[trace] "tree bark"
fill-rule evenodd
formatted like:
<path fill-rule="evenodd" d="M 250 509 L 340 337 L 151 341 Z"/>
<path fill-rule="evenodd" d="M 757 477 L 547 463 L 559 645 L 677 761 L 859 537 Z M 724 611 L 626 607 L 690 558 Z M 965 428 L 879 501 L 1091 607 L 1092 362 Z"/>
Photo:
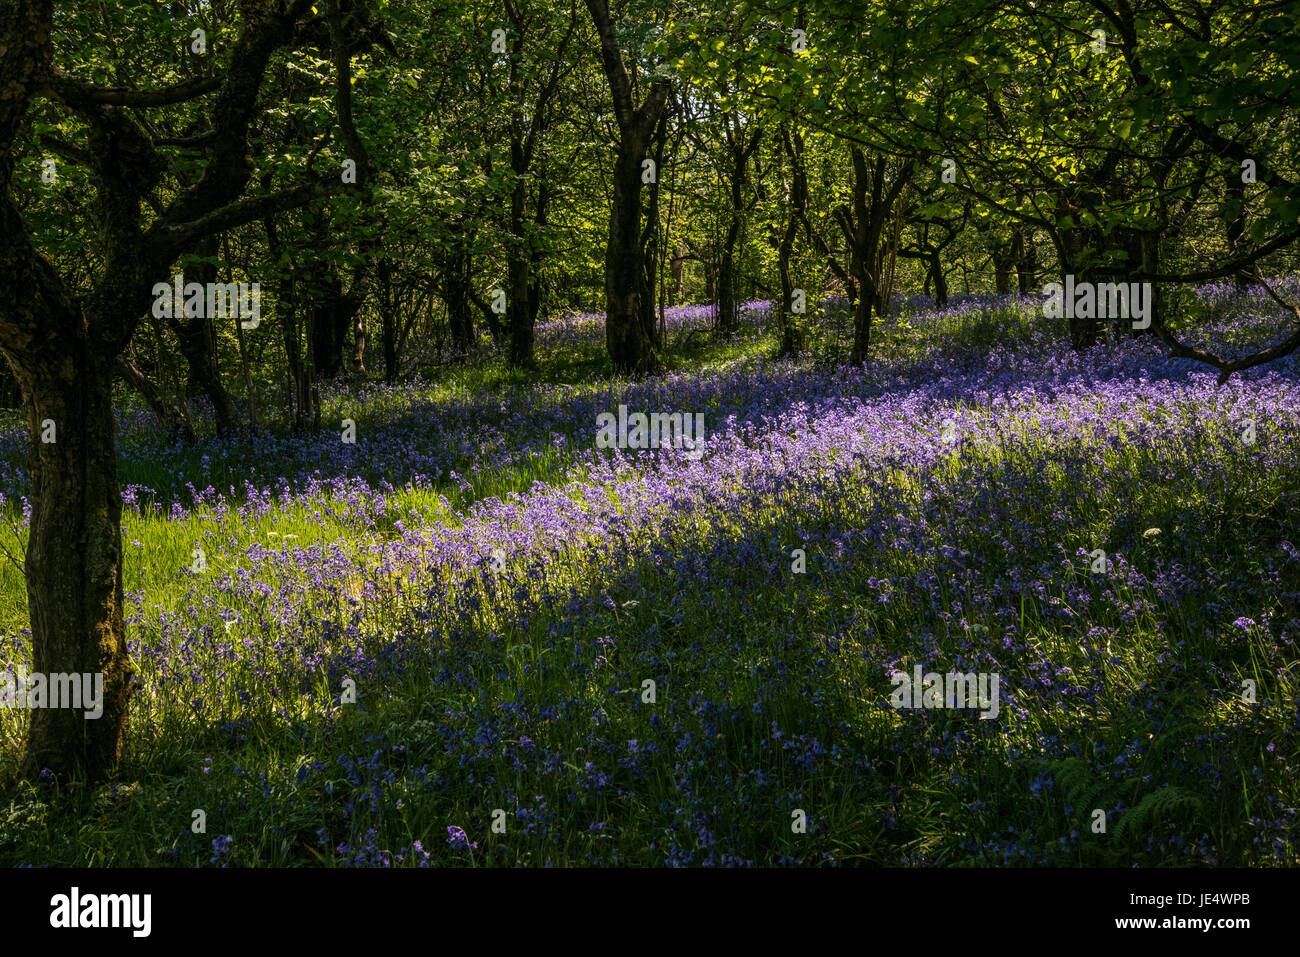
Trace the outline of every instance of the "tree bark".
<path fill-rule="evenodd" d="M 669 269 L 672 280 L 672 296 L 669 304 L 677 304 L 685 301 L 684 256 L 684 250 L 679 246 L 674 250 Z"/>
<path fill-rule="evenodd" d="M 367 340 L 364 319 L 364 312 L 358 309 L 355 315 L 353 324 L 354 338 L 353 364 L 356 374 L 364 379 L 367 374 L 364 364 Z"/>
<path fill-rule="evenodd" d="M 802 142 L 795 143 L 799 133 L 792 134 L 788 127 L 783 125 L 780 131 L 780 143 L 790 164 L 791 174 L 787 220 L 778 245 L 778 270 L 781 286 L 781 300 L 777 305 L 780 327 L 780 344 L 778 357 L 794 356 L 802 350 L 802 337 L 793 309 L 794 282 L 791 271 L 794 243 L 802 221 L 806 218 L 807 196 L 807 183 L 802 161 Z"/>
<path fill-rule="evenodd" d="M 641 247 L 643 251 L 643 286 L 649 293 L 642 302 L 640 320 L 653 351 L 662 348 L 666 331 L 661 331 L 657 311 L 657 282 L 662 234 L 660 226 L 659 204 L 661 195 L 658 176 L 647 186 L 648 198 L 645 209 L 645 222 L 641 235 Z M 662 110 L 651 137 L 656 168 L 663 169 L 668 117 L 668 110 Z"/>
<path fill-rule="evenodd" d="M 1011 274 L 1014 264 L 1014 254 L 1010 246 L 1004 246 L 995 241 L 991 253 L 995 276 L 995 288 L 997 293 L 1002 295 L 1009 294 L 1011 290 Z"/>
<path fill-rule="evenodd" d="M 644 249 L 641 244 L 641 180 L 645 143 L 641 137 L 624 133 L 615 167 L 613 185 L 613 201 L 607 245 L 605 276 L 607 349 L 616 371 L 628 373 L 654 372 L 660 367 L 643 319 L 647 306 L 653 312 L 653 288 L 646 282 Z"/>
<path fill-rule="evenodd" d="M 103 675 L 103 713 L 96 719 L 87 718 L 83 709 L 34 708 L 23 762 L 23 775 L 34 779 L 45 769 L 60 775 L 81 771 L 93 780 L 105 776 L 119 761 L 125 735 L 132 674 L 124 633 L 120 522 L 121 499 L 116 480 L 115 424 L 112 406 L 113 362 L 93 354 L 91 345 L 83 336 L 66 358 L 38 364 L 26 381 L 25 400 L 31 444 L 32 515 L 25 570 L 33 639 L 33 672 L 48 675 L 54 672 Z M 52 421 L 54 442 L 42 442 L 42 434 Z"/>
<path fill-rule="evenodd" d="M 778 269 L 781 287 L 781 301 L 777 304 L 780 323 L 780 338 L 779 357 L 785 357 L 797 354 L 800 350 L 800 339 L 792 308 L 793 304 L 794 286 L 791 274 L 791 262 L 794 239 L 798 231 L 798 223 L 795 217 L 791 214 L 783 231 L 778 249 Z"/>
<path fill-rule="evenodd" d="M 642 162 L 668 97 L 668 81 L 654 81 L 640 108 L 633 103 L 632 81 L 615 40 L 606 0 L 586 0 L 600 38 L 602 63 L 612 93 L 619 134 L 613 178 L 613 196 L 607 243 L 605 277 L 607 350 L 616 372 L 635 374 L 657 372 L 663 367 L 653 351 L 654 285 L 648 280 L 641 222 Z"/>
<path fill-rule="evenodd" d="M 454 352 L 461 354 L 470 352 L 474 345 L 474 327 L 472 310 L 473 296 L 471 285 L 471 259 L 467 253 L 458 252 L 445 260 L 443 273 L 442 292 L 447 311 L 452 348 Z M 491 306 L 485 306 L 489 313 Z"/>
<path fill-rule="evenodd" d="M 380 260 L 377 266 L 378 289 L 377 294 L 381 319 L 381 337 L 384 362 L 384 381 L 390 385 L 396 381 L 400 368 L 396 307 L 396 297 L 393 291 L 391 262 L 386 258 Z"/>
<path fill-rule="evenodd" d="M 350 291 L 344 292 L 342 281 L 336 273 L 330 272 L 318 284 L 318 299 L 312 304 L 312 336 L 311 341 L 313 360 L 317 381 L 330 381 L 344 371 L 344 360 L 348 331 L 364 300 Z"/>
<path fill-rule="evenodd" d="M 1100 238 L 1096 231 L 1077 226 L 1072 228 L 1060 230 L 1058 246 L 1061 273 L 1060 282 L 1065 285 L 1067 275 L 1073 275 L 1076 286 L 1083 282 L 1092 282 L 1097 278 L 1084 265 L 1086 254 L 1097 249 Z M 1097 344 L 1101 339 L 1102 325 L 1096 317 L 1082 317 L 1075 314 L 1072 304 L 1066 303 L 1069 313 L 1068 332 L 1072 348 L 1076 350 L 1085 350 Z"/>
<path fill-rule="evenodd" d="M 531 248 L 526 219 L 527 179 L 528 158 L 524 151 L 524 144 L 517 138 L 512 144 L 512 162 L 516 175 L 511 201 L 510 231 L 514 239 L 507 253 L 507 323 L 509 334 L 507 361 L 513 368 L 536 369 L 534 354 L 534 323 L 537 311 L 536 288 L 532 280 L 532 269 L 535 253 Z"/>
<path fill-rule="evenodd" d="M 949 304 L 949 293 L 948 284 L 942 266 L 939 249 L 935 249 L 930 252 L 929 263 L 929 278 L 933 283 L 936 306 L 941 309 Z"/>
<path fill-rule="evenodd" d="M 735 264 L 735 249 L 742 230 L 743 188 L 747 180 L 747 165 L 750 157 L 761 141 L 761 135 L 741 128 L 733 136 L 731 120 L 727 120 L 727 127 L 730 165 L 728 218 L 719 263 L 718 302 L 718 329 L 724 333 L 733 333 L 739 324 L 736 291 Z"/>
<path fill-rule="evenodd" d="M 1144 230 L 1139 232 L 1137 237 L 1138 261 L 1144 273 L 1158 273 L 1160 265 L 1161 232 L 1157 230 Z M 1154 281 L 1150 286 L 1150 298 L 1147 304 L 1149 311 L 1149 326 L 1144 329 L 1133 329 L 1130 323 L 1129 332 L 1135 336 L 1153 335 L 1164 325 L 1164 305 L 1163 284 Z"/>
<path fill-rule="evenodd" d="M 1018 290 L 1021 295 L 1029 295 L 1032 291 L 1032 287 L 1034 268 L 1031 228 L 1021 223 L 1017 223 L 1012 226 L 1013 244 L 1013 254 L 1016 266 Z"/>

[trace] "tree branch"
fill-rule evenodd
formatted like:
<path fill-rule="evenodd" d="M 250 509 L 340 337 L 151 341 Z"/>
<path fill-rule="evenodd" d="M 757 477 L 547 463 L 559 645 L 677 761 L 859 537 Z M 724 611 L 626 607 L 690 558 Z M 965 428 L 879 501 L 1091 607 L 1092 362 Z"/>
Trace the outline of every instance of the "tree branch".
<path fill-rule="evenodd" d="M 145 245 L 152 250 L 152 259 L 164 268 L 178 255 L 202 237 L 225 231 L 288 209 L 299 207 L 315 199 L 340 194 L 347 188 L 339 176 L 320 177 L 294 187 L 268 194 L 250 197 L 222 206 L 191 221 L 182 223 L 162 221 L 155 224 L 145 235 Z"/>
<path fill-rule="evenodd" d="M 135 90 L 124 87 L 102 87 L 55 69 L 50 76 L 44 91 L 71 107 L 81 108 L 98 105 L 137 107 L 157 107 L 185 102 L 218 90 L 225 79 L 219 76 L 196 78 L 180 82 L 173 86 L 157 90 Z"/>
<path fill-rule="evenodd" d="M 1263 350 L 1232 360 L 1227 360 L 1208 351 L 1190 346 L 1180 340 L 1164 323 L 1157 312 L 1153 317 L 1153 328 L 1159 338 L 1170 348 L 1172 356 L 1191 359 L 1213 367 L 1219 370 L 1218 384 L 1223 385 L 1233 372 L 1242 371 L 1284 357 L 1300 348 L 1300 306 L 1285 300 L 1271 288 L 1257 269 L 1252 277 L 1260 283 L 1270 298 L 1294 315 L 1297 326 L 1287 338 Z"/>

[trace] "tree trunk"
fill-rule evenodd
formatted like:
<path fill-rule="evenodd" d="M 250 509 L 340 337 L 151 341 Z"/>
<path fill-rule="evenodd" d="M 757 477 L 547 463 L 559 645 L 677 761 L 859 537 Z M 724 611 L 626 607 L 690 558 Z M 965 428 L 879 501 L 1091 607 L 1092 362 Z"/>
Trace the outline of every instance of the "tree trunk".
<path fill-rule="evenodd" d="M 310 353 L 304 361 L 302 340 L 298 326 L 293 316 L 291 302 L 296 304 L 296 300 L 291 300 L 287 297 L 281 300 L 285 308 L 284 337 L 287 360 L 293 382 L 295 399 L 294 426 L 295 431 L 314 431 L 319 427 L 320 411 L 317 392 L 314 385 L 316 379 L 311 364 Z M 309 310 L 306 316 L 306 340 L 310 342 L 312 335 L 312 314 Z"/>
<path fill-rule="evenodd" d="M 780 338 L 779 357 L 793 356 L 801 350 L 795 315 L 792 310 L 794 290 L 791 267 L 794 240 L 800 226 L 796 213 L 792 210 L 789 215 L 778 246 L 778 270 L 781 287 L 781 301 L 776 304 L 780 325 Z"/>
<path fill-rule="evenodd" d="M 659 210 L 660 192 L 659 181 L 657 175 L 646 189 L 649 195 L 645 215 L 645 224 L 641 236 L 643 287 L 647 293 L 641 301 L 641 321 L 644 333 L 654 350 L 663 348 L 665 332 L 661 332 L 657 309 L 657 278 L 659 266 L 661 234 Z M 668 115 L 667 110 L 661 110 L 651 139 L 655 147 L 654 161 L 657 169 L 663 167 Z"/>
<path fill-rule="evenodd" d="M 229 393 L 222 383 L 217 363 L 216 332 L 212 317 L 205 315 L 192 317 L 176 316 L 168 321 L 177 338 L 188 367 L 191 388 L 206 396 L 212 405 L 216 430 L 219 436 L 226 437 L 235 433 L 239 424 L 239 414 Z M 204 285 L 217 280 L 217 268 L 212 262 L 196 262 L 189 267 L 186 283 L 194 282 Z M 217 254 L 217 238 L 213 236 L 204 240 L 195 250 L 197 255 L 211 257 Z"/>
<path fill-rule="evenodd" d="M 384 381 L 389 384 L 393 384 L 397 378 L 399 370 L 399 361 L 396 340 L 396 323 L 394 317 L 385 314 L 382 325 L 382 344 L 384 360 Z"/>
<path fill-rule="evenodd" d="M 1241 240 L 1245 233 L 1246 217 L 1245 192 L 1239 169 L 1233 167 L 1226 175 L 1225 188 L 1226 202 L 1221 205 L 1230 256 L 1239 255 Z M 1248 271 L 1243 269 L 1233 273 L 1234 286 L 1240 291 L 1246 288 L 1248 281 Z"/>
<path fill-rule="evenodd" d="M 106 776 L 119 760 L 126 731 L 132 669 L 128 657 L 124 630 L 120 524 L 121 498 L 117 483 L 115 427 L 112 405 L 113 361 L 91 355 L 90 344 L 83 338 L 72 355 L 38 366 L 24 388 L 31 445 L 32 514 L 25 570 L 32 632 L 33 671 L 40 674 L 61 673 L 102 674 L 102 715 L 87 719 L 84 708 L 33 708 L 22 773 L 34 779 L 44 768 L 61 775 L 80 770 L 93 780 Z M 41 441 L 50 421 L 54 427 L 53 442 Z"/>
<path fill-rule="evenodd" d="M 872 212 L 879 199 L 875 195 L 868 201 L 868 190 L 879 193 L 881 181 L 882 164 L 877 164 L 876 176 L 871 178 L 866 156 L 863 150 L 854 147 L 852 152 L 855 175 L 853 189 L 854 219 L 852 236 L 853 248 L 852 263 L 859 295 L 854 308 L 854 339 L 849 363 L 857 365 L 865 362 L 869 354 L 872 312 L 877 298 L 877 254 L 878 234 L 873 238 L 871 228 Z"/>
<path fill-rule="evenodd" d="M 532 347 L 532 337 L 540 311 L 542 300 L 542 287 L 540 279 L 541 266 L 545 254 L 540 240 L 532 244 L 530 256 L 530 275 L 528 287 L 528 328 L 530 355 Z M 543 181 L 539 186 L 538 194 L 534 214 L 534 223 L 538 236 L 547 228 L 551 197 L 551 188 Z"/>
<path fill-rule="evenodd" d="M 949 293 L 948 286 L 941 263 L 939 250 L 930 251 L 929 264 L 929 279 L 933 281 L 936 306 L 940 308 L 947 307 L 949 300 Z"/>
<path fill-rule="evenodd" d="M 742 192 L 746 177 L 746 167 L 750 150 L 746 147 L 745 138 L 746 131 L 741 131 L 729 150 L 731 161 L 727 228 L 723 240 L 719 269 L 718 298 L 718 329 L 724 333 L 734 332 L 738 325 L 735 270 L 735 252 L 742 225 Z"/>
<path fill-rule="evenodd" d="M 381 317 L 381 336 L 384 361 L 384 382 L 391 384 L 395 382 L 399 372 L 400 365 L 395 297 L 392 284 L 392 270 L 390 261 L 386 258 L 380 260 L 377 266 L 379 287 L 377 293 Z"/>
<path fill-rule="evenodd" d="M 172 438 L 191 445 L 196 438 L 192 425 L 183 407 L 168 396 L 127 356 L 123 355 L 117 359 L 117 371 L 137 390 Z"/>
<path fill-rule="evenodd" d="M 871 317 L 875 306 L 888 307 L 889 281 L 886 259 L 890 259 L 890 269 L 897 235 L 896 230 L 887 250 L 882 248 L 882 237 L 900 196 L 913 174 L 915 162 L 908 160 L 902 164 L 891 183 L 886 183 L 889 164 L 887 157 L 880 155 L 872 162 L 861 147 L 853 147 L 850 152 L 854 172 L 850 206 L 836 208 L 835 214 L 852 252 L 849 272 L 855 280 L 854 341 L 850 357 L 851 364 L 863 364 L 869 354 Z"/>
<path fill-rule="evenodd" d="M 348 330 L 361 305 L 357 297 L 344 292 L 341 279 L 331 272 L 318 286 L 320 298 L 312 305 L 312 331 L 311 342 L 316 381 L 325 381 L 335 379 L 344 369 L 344 356 Z"/>
<path fill-rule="evenodd" d="M 192 386 L 208 398 L 212 405 L 217 435 L 224 437 L 234 434 L 238 427 L 239 415 L 232 399 L 222 383 L 215 360 L 213 323 L 209 317 L 192 317 L 186 320 L 172 320 L 171 325 L 187 364 Z"/>
<path fill-rule="evenodd" d="M 723 243 L 719 264 L 718 295 L 718 330 L 725 334 L 733 333 L 738 326 L 737 309 L 735 290 L 734 257 L 735 244 L 739 234 L 739 221 L 733 217 L 729 224 Z"/>
<path fill-rule="evenodd" d="M 673 282 L 672 287 L 673 292 L 669 305 L 675 305 L 685 301 L 684 258 L 684 251 L 680 246 L 675 249 L 670 265 L 670 273 Z"/>
<path fill-rule="evenodd" d="M 507 251 L 507 323 L 509 334 L 507 361 L 512 368 L 535 369 L 533 323 L 536 311 L 532 298 L 531 270 L 532 258 L 526 227 L 527 165 L 523 143 L 517 137 L 512 143 L 512 163 L 516 177 L 511 199 L 510 232 L 513 239 Z"/>
<path fill-rule="evenodd" d="M 851 151 L 854 178 L 852 188 L 852 219 L 846 219 L 848 236 L 852 243 L 851 270 L 854 274 L 858 292 L 854 312 L 854 339 L 849 362 L 855 365 L 863 363 L 869 354 L 872 309 L 877 296 L 877 253 L 879 230 L 872 231 L 872 219 L 879 204 L 883 177 L 883 159 L 876 164 L 876 176 L 872 176 L 867 157 L 863 149 L 854 147 Z"/>
<path fill-rule="evenodd" d="M 653 290 L 646 281 L 643 248 L 641 244 L 641 181 L 645 142 L 625 132 L 618 155 L 613 178 L 613 200 L 608 237 L 605 276 L 607 349 L 616 371 L 633 374 L 656 371 L 659 364 L 653 353 L 652 344 L 643 321 L 643 313 L 648 302 L 653 310 Z"/>
<path fill-rule="evenodd" d="M 803 166 L 802 143 L 797 132 L 792 133 L 784 124 L 780 131 L 780 141 L 790 165 L 791 172 L 788 219 L 778 247 L 778 269 L 781 285 L 782 300 L 778 305 L 781 341 L 778 355 L 783 357 L 796 354 L 804 348 L 802 331 L 793 311 L 793 296 L 795 287 L 791 271 L 794 242 L 801 224 L 806 224 L 808 197 L 806 173 Z"/>
<path fill-rule="evenodd" d="M 1011 290 L 1011 273 L 1014 263 L 1014 256 L 1010 247 L 995 243 L 991 253 L 995 276 L 995 283 L 996 293 L 1004 295 L 1009 294 Z"/>
<path fill-rule="evenodd" d="M 859 365 L 865 362 L 869 354 L 871 331 L 871 320 L 874 301 L 874 294 L 863 294 L 857 299 L 854 312 L 854 336 L 852 350 L 850 356 L 850 364 Z"/>
<path fill-rule="evenodd" d="M 1012 232 L 1013 238 L 1013 254 L 1016 266 L 1018 290 L 1021 295 L 1030 295 L 1034 269 L 1033 250 L 1031 245 L 1032 235 L 1030 229 L 1022 224 L 1018 223 L 1013 226 Z"/>
<path fill-rule="evenodd" d="M 295 266 L 290 265 L 289 270 L 281 276 L 277 312 L 280 322 L 288 372 L 292 407 L 292 427 L 295 432 L 318 428 L 320 411 L 316 402 L 317 394 L 313 387 L 314 378 L 310 368 L 303 360 L 303 331 L 300 327 L 300 317 Z M 263 219 L 271 261 L 281 261 L 283 249 L 274 217 Z M 309 343 L 312 336 L 310 327 L 311 313 L 306 312 L 306 338 Z"/>
<path fill-rule="evenodd" d="M 364 363 L 367 340 L 364 319 L 364 312 L 358 308 L 353 324 L 354 334 L 354 346 L 353 363 L 357 375 L 364 379 L 367 374 Z"/>
<path fill-rule="evenodd" d="M 534 333 L 533 318 L 535 314 L 534 305 L 531 300 L 530 263 L 525 255 L 512 256 L 508 265 L 509 285 L 508 314 L 509 344 L 507 354 L 507 361 L 511 367 L 522 369 L 536 369 L 534 353 Z"/>
<path fill-rule="evenodd" d="M 877 278 L 875 308 L 876 312 L 883 317 L 889 315 L 892 310 L 898 245 L 901 228 L 901 220 L 894 219 L 888 243 L 883 245 L 876 257 L 876 274 Z"/>
<path fill-rule="evenodd" d="M 1083 264 L 1085 255 L 1096 249 L 1100 236 L 1095 234 L 1095 230 L 1086 230 L 1080 226 L 1060 231 L 1059 253 L 1061 272 L 1060 282 L 1065 285 L 1067 275 L 1073 275 L 1076 286 L 1083 282 L 1095 282 L 1090 270 L 1085 271 Z M 1072 349 L 1085 350 L 1097 344 L 1101 339 L 1102 325 L 1096 317 L 1083 317 L 1076 315 L 1072 303 L 1066 303 L 1068 317 L 1068 330 Z"/>
<path fill-rule="evenodd" d="M 669 88 L 667 81 L 654 81 L 640 108 L 633 103 L 632 80 L 616 42 L 607 0 L 586 0 L 600 41 L 602 65 L 612 94 L 619 135 L 613 181 L 613 195 L 606 254 L 605 284 L 607 349 L 616 372 L 635 374 L 660 371 L 662 365 L 654 353 L 654 288 L 641 227 L 642 162 L 667 100 Z"/>
<path fill-rule="evenodd" d="M 472 310 L 473 294 L 471 287 L 471 260 L 467 253 L 456 253 L 445 262 L 442 285 L 444 302 L 447 308 L 450 334 L 453 352 L 464 354 L 470 352 L 474 344 L 474 330 Z"/>
<path fill-rule="evenodd" d="M 1161 234 L 1159 230 L 1143 230 L 1138 235 L 1139 262 L 1144 273 L 1158 273 L 1160 266 L 1160 254 Z M 1153 335 L 1163 322 L 1164 318 L 1163 308 L 1164 300 L 1162 284 L 1153 281 L 1150 285 L 1151 296 L 1147 304 L 1149 324 L 1145 329 L 1133 329 L 1130 323 L 1130 333 L 1136 336 Z"/>
<path fill-rule="evenodd" d="M 304 363 L 302 341 L 294 312 L 295 301 L 289 296 L 282 296 L 280 304 L 283 318 L 283 334 L 287 363 L 293 388 L 294 402 L 293 428 L 297 431 L 313 430 L 318 426 L 320 410 L 316 402 L 317 394 L 312 386 L 315 380 L 309 361 Z M 309 313 L 306 321 L 310 324 L 311 318 Z M 307 338 L 311 339 L 309 327 Z M 292 283 L 286 283 L 287 288 Z"/>

